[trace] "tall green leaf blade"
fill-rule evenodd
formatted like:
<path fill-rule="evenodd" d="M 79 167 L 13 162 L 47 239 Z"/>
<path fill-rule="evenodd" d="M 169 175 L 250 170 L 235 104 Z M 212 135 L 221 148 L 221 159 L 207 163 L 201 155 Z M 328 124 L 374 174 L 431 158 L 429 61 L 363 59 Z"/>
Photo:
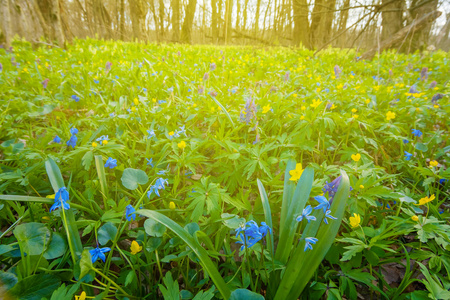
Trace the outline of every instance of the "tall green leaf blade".
<path fill-rule="evenodd" d="M 290 171 L 295 169 L 296 164 L 294 160 L 289 160 L 287 164 L 284 179 L 284 186 L 282 204 L 281 208 L 280 223 L 280 233 L 285 226 L 287 213 L 293 197 L 295 189 L 295 184 L 294 182 L 289 180 L 291 176 L 289 173 Z"/>
<path fill-rule="evenodd" d="M 231 292 L 214 264 L 209 257 L 207 251 L 197 243 L 193 237 L 188 232 L 175 222 L 169 218 L 162 214 L 155 211 L 149 210 L 138 210 L 136 213 L 152 219 L 157 221 L 164 225 L 172 231 L 186 243 L 192 250 L 196 254 L 199 259 L 201 264 L 211 278 L 214 283 L 220 292 L 224 299 L 229 299 Z"/>
<path fill-rule="evenodd" d="M 218 106 L 221 107 L 222 111 L 223 112 L 224 112 L 231 123 L 233 128 L 235 127 L 234 123 L 231 117 L 224 106 L 214 97 L 211 96 L 211 97 Z"/>
<path fill-rule="evenodd" d="M 305 243 L 303 239 L 298 245 L 288 264 L 285 272 L 275 297 L 275 300 L 288 299 L 297 299 L 323 259 L 334 241 L 341 224 L 350 190 L 350 186 L 349 179 L 345 171 L 341 171 L 342 178 L 337 192 L 334 197 L 331 207 L 331 215 L 337 218 L 336 220 L 330 220 L 329 225 L 323 224 L 323 211 L 311 227 L 304 230 L 303 237 L 314 237 L 313 233 L 318 229 L 316 237 L 318 239 L 317 243 L 313 246 L 313 250 L 304 251 Z"/>
<path fill-rule="evenodd" d="M 67 220 L 67 230 L 69 235 L 68 240 L 71 250 L 73 249 L 74 253 L 72 253 L 73 258 L 76 259 L 81 255 L 83 249 L 80 237 L 77 226 L 75 222 L 75 217 L 72 209 L 69 209 L 64 212 Z M 65 187 L 64 181 L 59 168 L 57 164 L 50 158 L 48 158 L 45 163 L 47 174 L 55 193 L 57 193 L 60 188 Z"/>
<path fill-rule="evenodd" d="M 291 202 L 287 211 L 286 216 L 285 223 L 282 228 L 280 228 L 279 242 L 277 248 L 275 259 L 283 263 L 287 263 L 292 246 L 298 223 L 295 218 L 302 213 L 311 191 L 314 178 L 314 171 L 311 167 L 307 167 L 303 172 L 299 180 Z"/>
<path fill-rule="evenodd" d="M 273 229 L 272 221 L 272 217 L 270 205 L 267 194 L 264 187 L 262 183 L 259 179 L 257 179 L 257 183 L 260 194 L 263 207 L 265 216 L 265 222 L 269 227 Z M 267 242 L 268 243 L 269 243 L 269 238 L 271 243 L 271 247 L 269 250 L 271 254 L 275 251 L 274 250 L 273 237 L 266 236 Z"/>
<path fill-rule="evenodd" d="M 95 155 L 95 163 L 99 180 L 101 192 L 104 200 L 104 209 L 107 209 L 106 202 L 108 193 L 108 189 L 105 172 L 103 160 L 101 155 Z"/>
<path fill-rule="evenodd" d="M 16 195 L 0 195 L 0 200 L 12 201 L 31 202 L 35 202 L 52 204 L 54 203 L 54 199 L 47 198 L 41 197 L 26 196 Z"/>

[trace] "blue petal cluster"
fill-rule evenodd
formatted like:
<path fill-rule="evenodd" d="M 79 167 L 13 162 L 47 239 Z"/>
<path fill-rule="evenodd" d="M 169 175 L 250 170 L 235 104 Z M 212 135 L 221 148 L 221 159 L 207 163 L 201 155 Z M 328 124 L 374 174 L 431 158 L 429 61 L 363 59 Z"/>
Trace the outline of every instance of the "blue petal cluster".
<path fill-rule="evenodd" d="M 50 209 L 50 212 L 61 207 L 66 210 L 70 208 L 70 206 L 67 202 L 69 199 L 69 193 L 66 188 L 67 187 L 61 187 L 55 195 L 54 203 Z"/>
<path fill-rule="evenodd" d="M 236 237 L 240 237 L 241 241 L 237 241 L 238 244 L 242 244 L 240 251 L 241 251 L 247 247 L 248 249 L 254 245 L 269 233 L 272 234 L 272 230 L 265 222 L 261 222 L 261 227 L 255 221 L 251 220 L 246 223 L 242 226 L 236 229 Z"/>
<path fill-rule="evenodd" d="M 159 191 L 160 190 L 162 189 L 165 190 L 165 185 L 168 185 L 168 180 L 163 178 L 158 178 L 153 186 L 150 187 L 150 189 L 147 194 L 148 198 L 150 198 L 150 197 L 153 192 L 158 196 L 160 196 Z"/>
<path fill-rule="evenodd" d="M 134 214 L 132 214 L 136 211 L 132 205 L 131 204 L 126 206 L 126 217 L 127 221 L 131 221 L 131 219 L 135 220 L 136 219 L 136 215 Z"/>
<path fill-rule="evenodd" d="M 109 157 L 106 162 L 104 166 L 105 168 L 110 167 L 108 168 L 113 169 L 115 167 L 117 167 L 117 159 L 112 159 L 114 158 Z"/>
<path fill-rule="evenodd" d="M 91 255 L 91 259 L 92 263 L 94 263 L 100 258 L 104 263 L 106 259 L 106 257 L 104 253 L 109 252 L 111 249 L 108 247 L 100 248 L 97 246 L 98 247 L 89 251 Z"/>

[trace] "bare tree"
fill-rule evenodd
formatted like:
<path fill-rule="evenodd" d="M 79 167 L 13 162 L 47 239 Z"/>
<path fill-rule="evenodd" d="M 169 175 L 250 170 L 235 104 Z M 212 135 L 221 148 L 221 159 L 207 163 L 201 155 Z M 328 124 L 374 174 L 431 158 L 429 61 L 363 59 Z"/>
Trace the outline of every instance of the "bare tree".
<path fill-rule="evenodd" d="M 188 43 L 192 42 L 191 41 L 191 33 L 195 12 L 197 0 L 189 0 L 189 3 L 186 10 L 186 13 L 181 32 L 181 42 Z"/>

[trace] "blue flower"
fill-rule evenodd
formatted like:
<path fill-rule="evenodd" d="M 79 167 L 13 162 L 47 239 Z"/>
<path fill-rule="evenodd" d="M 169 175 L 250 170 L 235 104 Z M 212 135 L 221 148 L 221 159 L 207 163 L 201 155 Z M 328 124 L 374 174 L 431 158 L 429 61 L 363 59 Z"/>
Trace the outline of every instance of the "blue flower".
<path fill-rule="evenodd" d="M 160 104 L 167 103 L 167 101 L 165 100 L 158 100 L 159 105 Z"/>
<path fill-rule="evenodd" d="M 445 179 L 440 179 L 439 182 L 442 186 L 443 185 L 449 180 Z"/>
<path fill-rule="evenodd" d="M 150 197 L 153 192 L 158 196 L 160 196 L 159 191 L 161 189 L 165 190 L 165 184 L 169 185 L 168 184 L 168 179 L 158 178 L 153 186 L 152 185 L 147 193 L 148 198 L 150 198 Z"/>
<path fill-rule="evenodd" d="M 335 220 L 338 218 L 331 216 L 331 210 L 327 210 L 325 214 L 324 220 L 322 221 L 326 222 L 324 223 L 328 225 L 328 222 L 327 218 L 329 218 Z"/>
<path fill-rule="evenodd" d="M 148 139 L 149 139 L 156 136 L 155 132 L 153 131 L 155 130 L 147 130 L 147 131 L 149 135 L 147 138 Z"/>
<path fill-rule="evenodd" d="M 312 209 L 311 205 L 308 205 L 307 207 L 303 209 L 302 214 L 295 219 L 299 222 L 300 222 L 305 218 L 308 222 L 308 224 L 311 220 L 314 221 L 317 219 L 313 216 L 309 216 L 310 213 L 311 215 Z"/>
<path fill-rule="evenodd" d="M 267 234 L 268 231 L 271 230 L 265 223 L 261 226 L 261 232 L 258 226 L 258 225 L 255 221 L 251 220 L 246 223 L 242 226 L 237 229 L 236 230 L 236 238 L 238 235 L 241 239 L 242 240 L 235 243 L 242 244 L 240 251 L 242 251 L 245 247 L 250 248 L 263 238 L 263 233 Z"/>
<path fill-rule="evenodd" d="M 58 143 L 62 142 L 61 141 L 61 138 L 60 137 L 56 135 L 54 139 L 53 138 L 53 142 Z"/>
<path fill-rule="evenodd" d="M 264 238 L 266 236 L 269 231 L 271 235 L 272 234 L 272 230 L 265 222 L 261 222 L 261 226 L 259 227 L 259 231 Z"/>
<path fill-rule="evenodd" d="M 422 132 L 420 130 L 416 129 L 412 129 L 412 134 L 418 137 L 422 136 Z"/>
<path fill-rule="evenodd" d="M 406 151 L 404 151 L 405 155 L 405 160 L 409 161 L 411 159 L 412 155 L 412 154 Z"/>
<path fill-rule="evenodd" d="M 157 175 L 164 175 L 169 171 L 167 170 L 161 170 L 157 172 Z"/>
<path fill-rule="evenodd" d="M 403 143 L 405 144 L 409 143 L 409 140 L 405 139 L 403 139 Z"/>
<path fill-rule="evenodd" d="M 76 135 L 78 133 L 78 129 L 77 129 L 74 127 L 73 126 L 70 130 L 70 132 L 72 135 Z"/>
<path fill-rule="evenodd" d="M 99 80 L 95 80 L 94 78 L 94 81 L 97 85 L 99 82 Z"/>
<path fill-rule="evenodd" d="M 104 140 L 108 141 L 109 139 L 109 135 L 102 135 L 102 136 L 96 139 L 97 142 L 98 140 L 101 144 Z"/>
<path fill-rule="evenodd" d="M 76 135 L 72 135 L 69 141 L 67 141 L 67 146 L 72 146 L 70 147 L 75 148 L 77 140 L 77 139 Z"/>
<path fill-rule="evenodd" d="M 323 209 L 324 213 L 330 208 L 330 202 L 325 198 L 327 197 L 321 196 L 317 196 L 313 198 L 320 203 L 319 204 L 319 205 L 313 208 L 316 209 Z"/>
<path fill-rule="evenodd" d="M 126 208 L 126 217 L 127 221 L 131 221 L 131 219 L 135 220 L 136 219 L 136 215 L 131 213 L 134 213 L 136 211 L 132 205 L 127 205 Z"/>
<path fill-rule="evenodd" d="M 75 102 L 79 102 L 80 98 L 76 95 L 72 95 L 71 97 L 74 101 L 75 99 Z"/>
<path fill-rule="evenodd" d="M 147 163 L 147 165 L 151 165 L 149 166 L 154 167 L 154 164 L 152 162 L 153 158 L 147 159 L 146 157 Z"/>
<path fill-rule="evenodd" d="M 113 169 L 115 167 L 117 167 L 117 159 L 112 159 L 114 158 L 109 157 L 106 162 L 104 166 L 105 168 L 110 167 L 108 168 Z"/>
<path fill-rule="evenodd" d="M 305 238 L 305 246 L 304 251 L 305 253 L 307 249 L 313 250 L 311 243 L 312 244 L 317 244 L 315 243 L 319 240 L 317 238 L 311 237 L 307 237 L 309 238 Z"/>
<path fill-rule="evenodd" d="M 99 257 L 105 263 L 106 257 L 104 253 L 109 252 L 111 249 L 109 247 L 99 248 L 97 245 L 97 248 L 90 250 L 89 251 L 91 255 L 91 259 L 92 263 L 95 263 L 98 259 Z"/>
<path fill-rule="evenodd" d="M 69 193 L 66 188 L 67 187 L 63 187 L 59 189 L 55 195 L 55 199 L 54 200 L 55 202 L 50 209 L 50 212 L 58 208 L 62 207 L 66 210 L 70 208 L 70 206 L 67 202 L 69 199 Z"/>

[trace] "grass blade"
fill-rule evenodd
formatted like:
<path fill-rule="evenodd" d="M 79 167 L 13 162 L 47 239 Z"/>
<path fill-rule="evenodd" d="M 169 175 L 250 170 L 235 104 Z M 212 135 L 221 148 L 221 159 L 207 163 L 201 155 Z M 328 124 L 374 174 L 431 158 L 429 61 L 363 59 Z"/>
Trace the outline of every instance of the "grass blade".
<path fill-rule="evenodd" d="M 209 257 L 207 251 L 196 242 L 194 238 L 188 232 L 175 222 L 169 218 L 162 214 L 155 211 L 149 210 L 138 210 L 136 213 L 152 219 L 164 225 L 172 231 L 179 237 L 192 249 L 199 259 L 203 268 L 204 268 L 220 292 L 224 299 L 230 299 L 231 292 L 214 264 Z"/>
<path fill-rule="evenodd" d="M 311 167 L 307 167 L 303 172 L 299 180 L 292 199 L 289 204 L 286 214 L 285 222 L 280 230 L 279 241 L 276 252 L 275 259 L 285 264 L 287 263 L 293 244 L 295 233 L 298 223 L 295 218 L 300 215 L 305 206 L 305 205 L 309 198 L 314 178 L 314 171 Z"/>
<path fill-rule="evenodd" d="M 234 122 L 233 122 L 231 117 L 224 106 L 214 97 L 211 96 L 211 97 L 218 106 L 221 107 L 222 111 L 223 112 L 224 112 L 231 123 L 233 128 L 235 127 Z"/>
<path fill-rule="evenodd" d="M 265 222 L 273 231 L 271 210 L 267 194 L 264 187 L 262 183 L 259 179 L 257 179 L 257 183 L 260 194 L 263 207 L 265 216 Z M 272 255 L 274 252 L 274 250 L 273 237 L 266 236 L 266 240 L 268 244 L 269 243 L 269 238 L 271 243 L 271 247 L 269 250 Z"/>
<path fill-rule="evenodd" d="M 105 172 L 103 160 L 101 155 L 95 155 L 95 162 L 98 176 L 100 184 L 100 187 L 103 199 L 104 204 L 104 208 L 102 209 L 107 209 L 107 201 L 106 203 L 108 196 L 108 189 Z"/>

